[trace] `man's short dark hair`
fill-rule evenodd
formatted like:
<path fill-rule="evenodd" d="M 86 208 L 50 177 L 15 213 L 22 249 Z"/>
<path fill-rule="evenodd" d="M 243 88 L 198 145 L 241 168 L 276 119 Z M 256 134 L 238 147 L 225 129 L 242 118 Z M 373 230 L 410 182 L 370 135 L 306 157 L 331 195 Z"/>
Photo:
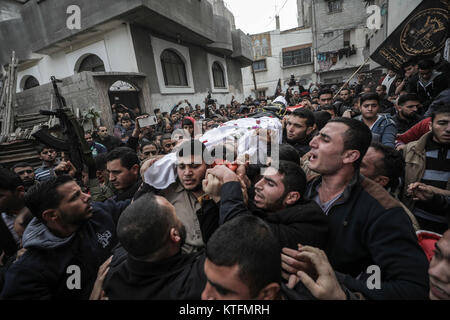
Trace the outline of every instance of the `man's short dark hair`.
<path fill-rule="evenodd" d="M 438 106 L 437 104 L 431 115 L 432 121 L 433 122 L 436 116 L 437 115 L 442 114 L 446 113 L 444 114 L 450 113 L 450 104 L 439 104 Z"/>
<path fill-rule="evenodd" d="M 318 98 L 320 99 L 321 95 L 327 94 L 331 94 L 333 97 L 333 93 L 331 89 L 325 88 L 327 89 L 324 89 L 320 90 L 318 94 Z"/>
<path fill-rule="evenodd" d="M 12 169 L 13 171 L 17 168 L 32 167 L 33 169 L 33 167 L 30 163 L 24 162 L 20 162 L 15 164 L 11 167 L 11 171 Z"/>
<path fill-rule="evenodd" d="M 348 91 L 350 94 L 350 89 L 348 88 L 345 88 L 341 89 L 341 93 L 343 91 Z"/>
<path fill-rule="evenodd" d="M 408 93 L 406 94 L 400 95 L 398 99 L 397 104 L 400 106 L 404 105 L 407 101 L 420 101 L 420 100 L 417 94 L 413 93 Z"/>
<path fill-rule="evenodd" d="M 279 160 L 291 161 L 299 165 L 300 165 L 300 155 L 298 151 L 291 145 L 287 143 L 284 143 L 279 145 Z"/>
<path fill-rule="evenodd" d="M 264 287 L 271 283 L 281 283 L 281 274 L 280 270 L 281 260 L 280 251 L 281 249 L 269 226 L 262 220 L 256 216 L 246 215 L 232 219 L 221 226 L 213 233 L 206 246 L 206 258 L 214 264 L 218 266 L 225 266 L 229 267 L 239 265 L 239 279 L 245 283 L 249 289 L 250 296 L 254 299 Z"/>
<path fill-rule="evenodd" d="M 330 110 L 334 111 L 334 114 L 337 114 L 336 106 L 335 105 L 327 104 L 323 106 L 319 109 L 322 111 Z"/>
<path fill-rule="evenodd" d="M 314 112 L 315 121 L 317 128 L 318 131 L 320 131 L 326 124 L 331 118 L 331 114 L 325 111 L 316 111 L 318 112 Z"/>
<path fill-rule="evenodd" d="M 343 137 L 344 143 L 344 150 L 357 150 L 360 152 L 360 156 L 353 164 L 354 168 L 359 169 L 361 163 L 363 158 L 367 151 L 371 143 L 372 137 L 371 131 L 368 126 L 364 124 L 364 122 L 355 119 L 349 118 L 334 118 L 329 121 L 329 123 L 335 122 L 345 124 L 348 128 L 345 132 Z"/>
<path fill-rule="evenodd" d="M 106 170 L 107 161 L 107 157 L 108 153 L 99 153 L 94 159 L 96 167 L 96 170 L 101 171 Z"/>
<path fill-rule="evenodd" d="M 61 175 L 59 176 L 50 178 L 50 179 L 39 183 L 34 185 L 29 189 L 25 195 L 24 200 L 26 206 L 31 212 L 35 217 L 42 221 L 42 214 L 45 210 L 50 209 L 56 209 L 59 205 L 64 196 L 63 194 L 59 194 L 56 189 L 60 186 L 64 184 L 69 182 L 74 181 L 72 177 L 68 175 Z"/>
<path fill-rule="evenodd" d="M 182 125 L 183 126 L 188 125 L 192 126 L 194 125 L 192 121 L 190 119 L 186 118 L 184 120 L 183 118 Z"/>
<path fill-rule="evenodd" d="M 162 146 L 162 141 L 165 140 L 170 140 L 172 139 L 172 135 L 169 133 L 164 133 L 166 134 L 162 134 L 160 138 L 160 143 Z"/>
<path fill-rule="evenodd" d="M 23 182 L 20 178 L 19 175 L 5 168 L 0 168 L 0 189 L 11 191 L 15 191 L 18 186 L 23 186 Z"/>
<path fill-rule="evenodd" d="M 306 125 L 307 127 L 311 127 L 315 124 L 315 120 L 313 112 L 308 109 L 302 108 L 298 108 L 293 111 L 292 115 L 295 116 L 299 117 L 303 119 L 306 119 Z"/>
<path fill-rule="evenodd" d="M 424 70 L 430 70 L 434 68 L 434 61 L 430 59 L 425 59 L 420 61 L 419 60 L 418 67 L 419 69 Z"/>
<path fill-rule="evenodd" d="M 297 163 L 289 161 L 280 160 L 278 166 L 278 173 L 284 176 L 282 180 L 284 187 L 284 191 L 283 198 L 290 192 L 299 192 L 302 199 L 305 192 L 307 182 L 305 173 L 301 167 Z"/>
<path fill-rule="evenodd" d="M 410 59 L 409 60 L 402 64 L 402 69 L 404 69 L 409 66 L 413 66 L 417 65 L 417 58 L 414 57 Z"/>
<path fill-rule="evenodd" d="M 165 246 L 169 236 L 170 229 L 176 225 L 173 217 L 168 208 L 159 204 L 156 197 L 153 193 L 144 193 L 126 208 L 119 218 L 117 226 L 117 235 L 120 242 L 127 252 L 134 257 L 144 258 L 158 251 Z"/>
<path fill-rule="evenodd" d="M 136 153 L 131 148 L 125 147 L 118 147 L 111 151 L 107 154 L 107 162 L 114 161 L 112 160 L 120 159 L 121 166 L 126 167 L 129 171 L 135 164 L 139 165 L 140 164 L 139 159 Z"/>
<path fill-rule="evenodd" d="M 148 145 L 153 145 L 156 149 L 158 152 L 158 148 L 155 142 L 151 141 L 144 141 L 146 142 L 142 142 L 139 146 L 139 151 L 142 152 L 143 152 L 143 148 Z"/>
<path fill-rule="evenodd" d="M 54 148 L 47 145 L 44 145 L 42 144 L 38 146 L 37 149 L 39 154 L 43 152 L 45 148 L 46 149 L 51 149 L 55 150 Z"/>
<path fill-rule="evenodd" d="M 380 103 L 380 99 L 378 95 L 379 94 L 373 93 L 364 93 L 366 94 L 362 94 L 360 98 L 360 105 L 362 105 L 365 101 L 372 100 L 376 100 L 378 104 Z"/>
<path fill-rule="evenodd" d="M 405 162 L 401 153 L 395 149 L 377 142 L 374 142 L 369 146 L 374 148 L 377 151 L 383 154 L 383 159 L 381 160 L 381 164 L 375 163 L 374 165 L 376 169 L 375 175 L 377 176 L 381 175 L 389 178 L 389 183 L 385 186 L 391 190 L 395 190 L 398 186 L 400 182 L 400 179 L 403 175 L 405 164 Z"/>

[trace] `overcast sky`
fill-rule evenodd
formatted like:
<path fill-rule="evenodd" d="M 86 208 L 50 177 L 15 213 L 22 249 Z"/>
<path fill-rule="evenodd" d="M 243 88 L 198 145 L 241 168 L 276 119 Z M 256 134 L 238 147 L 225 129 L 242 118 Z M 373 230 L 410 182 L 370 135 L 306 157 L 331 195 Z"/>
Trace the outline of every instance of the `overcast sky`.
<path fill-rule="evenodd" d="M 226 7 L 234 14 L 236 27 L 246 33 L 252 34 L 275 30 L 276 26 L 274 17 L 276 12 L 279 12 L 280 20 L 281 30 L 291 29 L 297 27 L 297 0 L 224 0 Z M 276 5 L 277 11 L 274 10 Z"/>

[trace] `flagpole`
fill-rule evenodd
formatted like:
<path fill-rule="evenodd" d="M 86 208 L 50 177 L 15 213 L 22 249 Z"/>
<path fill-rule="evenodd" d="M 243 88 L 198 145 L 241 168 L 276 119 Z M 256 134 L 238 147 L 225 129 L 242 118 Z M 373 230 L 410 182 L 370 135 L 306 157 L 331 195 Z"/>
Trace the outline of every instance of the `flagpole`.
<path fill-rule="evenodd" d="M 334 100 L 338 95 L 341 91 L 349 82 L 362 68 L 369 60 L 370 58 L 369 56 L 364 62 L 352 75 L 343 85 L 335 95 L 333 99 Z"/>

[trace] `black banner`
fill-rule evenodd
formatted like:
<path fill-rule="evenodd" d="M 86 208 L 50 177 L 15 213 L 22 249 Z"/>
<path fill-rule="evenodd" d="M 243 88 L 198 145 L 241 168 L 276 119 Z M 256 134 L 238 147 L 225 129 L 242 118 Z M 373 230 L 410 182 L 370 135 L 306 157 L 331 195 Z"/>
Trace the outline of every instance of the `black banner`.
<path fill-rule="evenodd" d="M 385 67 L 397 71 L 401 71 L 401 65 L 413 57 L 427 58 L 431 58 L 444 48 L 449 32 L 449 19 L 448 15 L 450 6 L 450 0 L 423 0 L 421 4 L 415 8 L 412 12 L 389 36 L 376 50 L 371 56 L 371 59 Z"/>

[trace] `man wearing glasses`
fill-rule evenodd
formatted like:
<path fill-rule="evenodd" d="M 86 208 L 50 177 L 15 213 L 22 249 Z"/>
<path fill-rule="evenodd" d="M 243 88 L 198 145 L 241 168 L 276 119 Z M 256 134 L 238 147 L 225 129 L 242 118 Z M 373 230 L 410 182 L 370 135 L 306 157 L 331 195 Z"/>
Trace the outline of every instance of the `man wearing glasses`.
<path fill-rule="evenodd" d="M 35 173 L 35 178 L 38 182 L 49 180 L 50 178 L 55 176 L 54 168 L 56 167 L 57 163 L 56 159 L 57 153 L 53 148 L 46 146 L 42 146 L 39 150 L 40 159 L 43 161 L 42 166 L 36 169 L 34 173 Z"/>

